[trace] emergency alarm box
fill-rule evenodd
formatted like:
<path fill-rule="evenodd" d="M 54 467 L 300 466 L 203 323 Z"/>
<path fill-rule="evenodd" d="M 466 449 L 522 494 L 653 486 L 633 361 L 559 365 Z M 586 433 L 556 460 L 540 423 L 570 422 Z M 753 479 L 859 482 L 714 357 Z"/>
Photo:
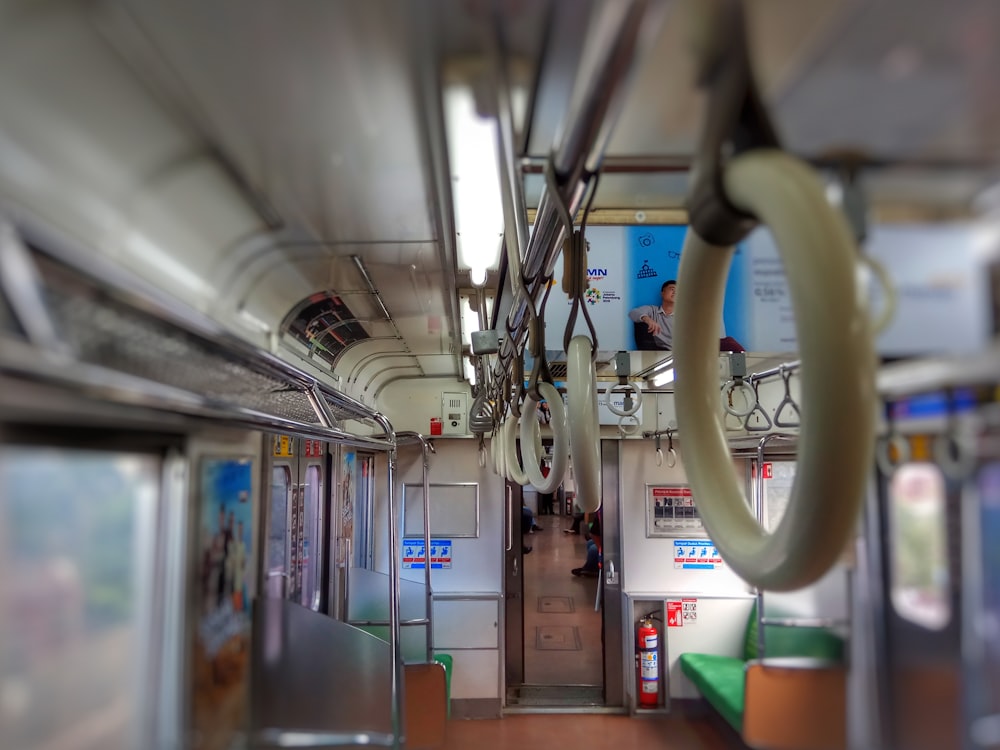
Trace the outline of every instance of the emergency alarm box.
<path fill-rule="evenodd" d="M 441 414 L 442 422 L 442 435 L 464 435 L 468 433 L 468 410 L 467 395 L 463 393 L 446 393 L 442 393 L 442 410 Z"/>

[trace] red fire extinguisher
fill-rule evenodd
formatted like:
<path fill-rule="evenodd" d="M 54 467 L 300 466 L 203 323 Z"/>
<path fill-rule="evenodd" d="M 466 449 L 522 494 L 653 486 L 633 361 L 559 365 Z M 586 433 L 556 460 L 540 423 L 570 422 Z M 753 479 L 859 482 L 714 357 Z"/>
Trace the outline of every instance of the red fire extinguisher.
<path fill-rule="evenodd" d="M 658 682 L 659 678 L 658 659 L 658 633 L 654 626 L 650 617 L 646 617 L 639 622 L 637 634 L 638 664 L 637 684 L 638 706 L 645 708 L 654 708 L 658 706 Z"/>

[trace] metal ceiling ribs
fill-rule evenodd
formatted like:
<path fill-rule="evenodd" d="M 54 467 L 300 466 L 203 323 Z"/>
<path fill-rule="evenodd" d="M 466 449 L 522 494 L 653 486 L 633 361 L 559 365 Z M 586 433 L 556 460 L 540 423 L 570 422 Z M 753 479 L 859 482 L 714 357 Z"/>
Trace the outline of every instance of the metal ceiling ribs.
<path fill-rule="evenodd" d="M 32 243 L 46 250 L 30 251 L 13 223 L 0 223 L 0 266 L 3 297 L 23 335 L 9 335 L 0 355 L 0 374 L 52 385 L 111 402 L 135 404 L 243 425 L 318 436 L 376 450 L 390 450 L 393 442 L 352 433 L 339 426 L 345 421 L 382 424 L 385 418 L 362 403 L 328 387 L 285 362 L 225 332 L 210 321 L 145 296 L 141 289 L 101 281 L 121 274 L 104 274 L 98 263 L 84 270 L 47 254 L 54 240 Z"/>

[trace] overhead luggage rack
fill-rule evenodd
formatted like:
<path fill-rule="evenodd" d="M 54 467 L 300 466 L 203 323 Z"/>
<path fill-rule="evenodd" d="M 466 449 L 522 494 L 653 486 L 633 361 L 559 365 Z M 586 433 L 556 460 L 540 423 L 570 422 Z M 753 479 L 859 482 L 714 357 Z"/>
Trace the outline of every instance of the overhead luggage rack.
<path fill-rule="evenodd" d="M 37 277 L 26 293 L 34 296 L 30 308 L 45 317 L 50 339 L 44 340 L 22 323 L 27 345 L 12 335 L 0 358 L 0 371 L 38 382 L 58 383 L 112 401 L 140 402 L 155 408 L 166 408 L 195 416 L 229 417 L 234 423 L 343 440 L 382 451 L 393 447 L 391 440 L 351 434 L 343 429 L 343 422 L 360 422 L 368 433 L 382 432 L 382 419 L 376 411 L 328 387 L 290 365 L 218 329 L 217 325 L 198 321 L 192 313 L 179 311 L 174 316 L 134 291 L 118 288 L 38 252 L 30 252 L 15 234 L 7 233 L 0 252 L 8 260 L 16 255 L 21 268 L 29 264 Z M 5 301 L 18 323 L 26 317 L 25 302 L 5 293 Z"/>

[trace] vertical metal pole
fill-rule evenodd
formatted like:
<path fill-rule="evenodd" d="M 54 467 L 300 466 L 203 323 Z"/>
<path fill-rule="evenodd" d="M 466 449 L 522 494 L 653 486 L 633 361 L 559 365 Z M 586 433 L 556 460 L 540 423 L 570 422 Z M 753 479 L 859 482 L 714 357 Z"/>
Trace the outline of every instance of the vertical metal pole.
<path fill-rule="evenodd" d="M 396 512 L 394 475 L 396 462 L 396 435 L 389 420 L 380 413 L 376 413 L 375 419 L 383 428 L 393 447 L 387 454 L 387 482 L 389 522 L 388 527 L 389 558 L 390 564 L 389 578 L 390 598 L 389 616 L 390 624 L 390 657 L 392 665 L 391 685 L 392 703 L 391 721 L 393 733 L 393 747 L 397 750 L 401 750 L 405 742 L 403 735 L 405 724 L 404 672 L 400 644 L 401 637 L 400 622 L 400 573 L 399 544 Z"/>
<path fill-rule="evenodd" d="M 426 561 L 424 573 L 425 577 L 425 600 L 427 625 L 425 625 L 426 639 L 426 650 L 428 663 L 433 661 L 433 641 L 432 614 L 433 594 L 431 584 L 431 562 L 430 519 L 428 443 L 422 436 L 418 435 L 422 447 L 423 469 L 423 512 L 425 553 Z"/>
<path fill-rule="evenodd" d="M 763 492 L 763 478 L 764 446 L 770 435 L 766 435 L 759 440 L 757 450 L 756 472 L 753 491 L 755 506 L 754 511 L 759 524 L 763 527 L 764 523 Z M 765 657 L 765 645 L 764 603 L 763 590 L 755 586 L 756 604 L 757 634 L 757 656 L 759 660 Z"/>

